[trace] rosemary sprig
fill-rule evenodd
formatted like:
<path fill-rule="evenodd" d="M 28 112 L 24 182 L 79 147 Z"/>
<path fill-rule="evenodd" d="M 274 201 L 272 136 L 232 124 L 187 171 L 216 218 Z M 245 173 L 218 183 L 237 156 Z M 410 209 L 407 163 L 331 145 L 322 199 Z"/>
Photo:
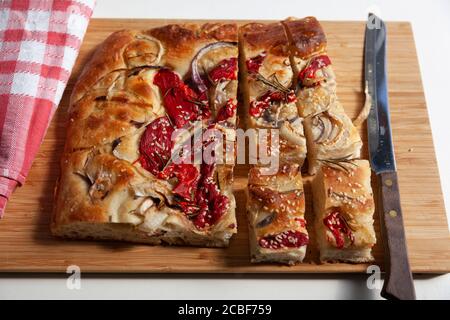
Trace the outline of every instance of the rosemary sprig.
<path fill-rule="evenodd" d="M 321 162 L 331 167 L 336 169 L 345 171 L 347 174 L 351 172 L 348 166 L 349 165 L 356 167 L 357 165 L 353 162 L 359 158 L 351 158 L 351 155 L 348 155 L 340 158 L 321 159 L 317 158 L 316 160 Z"/>
<path fill-rule="evenodd" d="M 196 99 L 183 99 L 187 102 L 200 106 L 206 107 L 207 105 L 208 104 L 204 102 Z"/>
<path fill-rule="evenodd" d="M 171 88 L 167 89 L 163 96 L 164 99 L 169 93 L 171 93 L 173 90 L 174 92 L 174 87 L 169 87 Z"/>
<path fill-rule="evenodd" d="M 343 192 L 338 192 L 332 191 L 330 192 L 329 190 L 329 194 L 335 197 L 348 200 L 351 201 L 357 200 L 356 199 L 355 197 L 352 197 Z"/>
<path fill-rule="evenodd" d="M 277 77 L 275 73 L 273 73 L 270 78 L 273 78 L 273 82 L 277 84 L 276 85 L 284 90 L 288 93 L 292 92 L 291 91 L 290 89 L 286 87 L 282 84 L 281 83 Z"/>
<path fill-rule="evenodd" d="M 290 94 L 291 90 L 280 83 L 280 82 L 276 76 L 276 74 L 272 74 L 269 78 L 267 78 L 263 76 L 259 73 L 252 73 L 252 76 L 256 79 L 254 80 L 259 81 L 277 91 L 281 92 L 285 94 Z"/>

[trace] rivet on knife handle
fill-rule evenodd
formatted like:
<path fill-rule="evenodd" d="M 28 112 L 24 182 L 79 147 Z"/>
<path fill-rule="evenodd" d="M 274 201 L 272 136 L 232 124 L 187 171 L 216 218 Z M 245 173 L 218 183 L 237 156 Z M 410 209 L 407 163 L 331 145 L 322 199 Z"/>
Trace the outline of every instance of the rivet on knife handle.
<path fill-rule="evenodd" d="M 412 275 L 410 269 L 407 251 L 399 193 L 397 176 L 396 172 L 385 172 L 378 175 L 379 179 L 380 192 L 379 199 L 379 211 L 382 212 L 381 218 L 383 236 L 385 248 L 386 270 L 384 284 L 381 295 L 386 298 L 408 300 L 415 299 L 415 293 Z"/>

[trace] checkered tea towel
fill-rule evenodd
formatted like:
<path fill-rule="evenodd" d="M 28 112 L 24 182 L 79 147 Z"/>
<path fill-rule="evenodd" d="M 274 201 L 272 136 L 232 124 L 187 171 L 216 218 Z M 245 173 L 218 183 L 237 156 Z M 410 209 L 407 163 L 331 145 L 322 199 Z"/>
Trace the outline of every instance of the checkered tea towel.
<path fill-rule="evenodd" d="M 17 186 L 23 184 L 64 90 L 77 55 L 90 18 L 93 10 L 95 0 L 0 0 L 0 217 L 2 216 L 8 199 Z"/>

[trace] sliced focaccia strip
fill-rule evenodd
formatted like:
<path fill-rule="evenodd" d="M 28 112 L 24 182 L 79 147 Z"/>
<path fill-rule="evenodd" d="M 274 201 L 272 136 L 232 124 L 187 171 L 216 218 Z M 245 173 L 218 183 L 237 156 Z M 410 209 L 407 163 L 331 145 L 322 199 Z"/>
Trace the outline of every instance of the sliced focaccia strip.
<path fill-rule="evenodd" d="M 266 175 L 261 167 L 251 167 L 249 174 L 248 200 L 247 207 L 249 225 L 251 256 L 252 262 L 276 262 L 290 264 L 301 262 L 305 256 L 308 238 L 304 216 L 305 208 L 305 200 L 301 175 L 299 166 L 295 164 L 290 165 L 284 164 L 276 175 Z"/>
<path fill-rule="evenodd" d="M 266 24 L 253 23 L 240 27 L 240 51 L 241 83 L 247 117 L 247 126 L 251 128 L 273 128 L 280 129 L 280 162 L 294 162 L 302 165 L 306 156 L 306 141 L 304 136 L 302 120 L 299 116 L 297 107 L 295 103 L 295 94 L 293 90 L 293 74 L 289 58 L 289 44 L 283 26 L 279 23 Z M 289 146 L 283 149 L 283 145 Z"/>
<path fill-rule="evenodd" d="M 370 181 L 371 170 L 368 160 L 348 160 L 331 162 L 320 167 L 319 171 L 312 184 L 316 236 L 319 247 L 321 261 L 339 261 L 356 263 L 373 261 L 371 251 L 376 241 L 373 223 L 374 205 L 373 196 Z"/>
<path fill-rule="evenodd" d="M 197 163 L 189 162 L 196 153 L 211 145 L 219 151 L 217 139 L 211 140 L 208 135 L 202 135 L 206 129 L 218 129 L 220 134 L 233 140 L 236 121 L 237 63 L 237 26 L 233 24 L 167 25 L 146 31 L 122 31 L 113 34 L 100 46 L 78 80 L 72 93 L 68 136 L 61 166 L 61 175 L 56 194 L 56 202 L 51 231 L 56 235 L 66 237 L 123 240 L 156 244 L 161 243 L 209 246 L 225 246 L 236 231 L 235 202 L 232 192 L 233 165 L 221 164 L 217 161 Z M 200 139 L 194 139 L 193 149 L 180 148 L 192 140 L 200 121 Z M 177 129 L 186 129 L 174 139 L 173 135 Z"/>
<path fill-rule="evenodd" d="M 283 22 L 291 44 L 291 54 L 290 59 L 295 75 L 295 80 L 297 84 L 297 103 L 300 115 L 305 118 L 304 124 L 308 150 L 308 169 L 310 174 L 315 174 L 320 165 L 320 159 L 338 159 L 348 157 L 359 157 L 362 143 L 356 128 L 346 114 L 336 95 L 336 82 L 330 59 L 326 53 L 326 37 L 318 21 L 313 16 L 298 20 L 292 19 Z"/>

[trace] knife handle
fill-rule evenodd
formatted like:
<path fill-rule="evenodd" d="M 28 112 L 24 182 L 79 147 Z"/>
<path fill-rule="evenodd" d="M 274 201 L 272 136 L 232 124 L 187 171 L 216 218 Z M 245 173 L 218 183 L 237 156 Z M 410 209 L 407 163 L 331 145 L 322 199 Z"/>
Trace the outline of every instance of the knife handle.
<path fill-rule="evenodd" d="M 408 258 L 403 219 L 400 201 L 400 197 L 397 174 L 396 172 L 383 172 L 378 175 L 379 191 L 378 208 L 380 213 L 386 263 L 385 278 L 383 287 L 381 292 L 381 296 L 387 299 L 416 300 L 414 285 Z"/>

